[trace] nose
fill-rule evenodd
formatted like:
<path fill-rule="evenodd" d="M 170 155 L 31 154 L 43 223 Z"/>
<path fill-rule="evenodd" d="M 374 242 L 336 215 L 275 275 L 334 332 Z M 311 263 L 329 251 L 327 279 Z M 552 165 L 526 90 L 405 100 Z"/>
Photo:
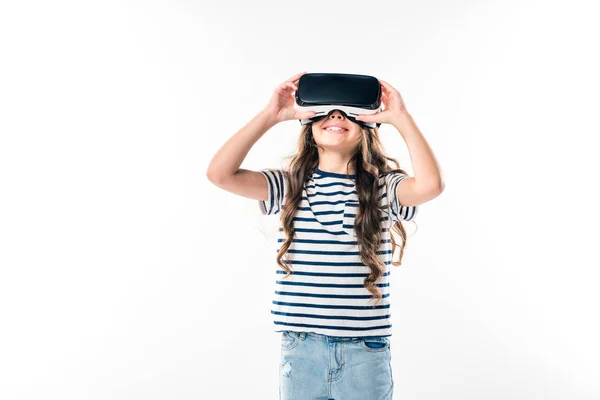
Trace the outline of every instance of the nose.
<path fill-rule="evenodd" d="M 340 110 L 334 110 L 329 114 L 328 118 L 330 119 L 334 119 L 336 118 L 341 119 L 345 119 L 346 117 L 344 113 Z"/>

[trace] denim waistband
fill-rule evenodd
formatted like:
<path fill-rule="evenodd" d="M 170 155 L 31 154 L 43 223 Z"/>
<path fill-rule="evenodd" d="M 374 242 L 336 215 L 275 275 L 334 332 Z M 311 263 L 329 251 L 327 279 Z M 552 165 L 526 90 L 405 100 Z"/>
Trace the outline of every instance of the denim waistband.
<path fill-rule="evenodd" d="M 349 341 L 354 342 L 367 339 L 372 340 L 383 339 L 387 337 L 383 336 L 373 336 L 353 337 L 349 337 L 331 336 L 317 333 L 313 332 L 303 332 L 289 331 L 285 331 L 296 336 L 302 340 L 304 340 L 307 336 L 315 339 L 322 340 L 330 342 L 336 342 Z"/>

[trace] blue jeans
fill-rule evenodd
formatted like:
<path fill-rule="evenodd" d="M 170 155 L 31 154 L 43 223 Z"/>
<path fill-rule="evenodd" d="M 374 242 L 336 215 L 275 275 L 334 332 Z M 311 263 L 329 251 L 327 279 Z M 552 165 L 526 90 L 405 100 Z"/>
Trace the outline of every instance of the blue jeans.
<path fill-rule="evenodd" d="M 281 334 L 281 360 L 279 370 L 279 400 L 392 400 L 394 384 L 391 366 L 391 348 L 390 338 L 382 336 L 362 337 L 337 337 L 308 332 L 298 332 L 283 330 Z"/>

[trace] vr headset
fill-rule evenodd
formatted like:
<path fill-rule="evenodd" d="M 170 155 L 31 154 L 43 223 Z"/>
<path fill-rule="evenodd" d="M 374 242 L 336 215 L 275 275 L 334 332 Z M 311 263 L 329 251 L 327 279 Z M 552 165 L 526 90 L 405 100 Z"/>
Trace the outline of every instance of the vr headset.
<path fill-rule="evenodd" d="M 381 98 L 382 94 L 379 81 L 375 77 L 366 75 L 327 73 L 306 73 L 300 77 L 297 85 L 298 89 L 295 93 L 295 101 L 294 108 L 304 111 L 312 111 L 317 114 L 309 119 L 299 120 L 302 125 L 306 125 L 327 117 L 335 110 L 339 110 L 351 121 L 365 127 L 372 128 L 379 127 L 381 123 L 358 121 L 354 117 L 360 114 L 375 114 L 382 110 Z"/>

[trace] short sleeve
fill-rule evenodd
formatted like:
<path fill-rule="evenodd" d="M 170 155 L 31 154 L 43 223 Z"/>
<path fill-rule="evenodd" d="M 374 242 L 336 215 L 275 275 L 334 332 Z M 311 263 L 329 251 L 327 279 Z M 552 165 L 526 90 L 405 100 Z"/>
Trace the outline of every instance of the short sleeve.
<path fill-rule="evenodd" d="M 287 184 L 282 170 L 278 169 L 264 169 L 260 171 L 266 178 L 268 185 L 268 200 L 259 200 L 259 207 L 262 214 L 265 215 L 278 214 L 283 207 L 286 191 Z"/>
<path fill-rule="evenodd" d="M 386 187 L 386 193 L 390 207 L 391 218 L 394 223 L 400 220 L 410 221 L 416 217 L 418 210 L 418 206 L 402 206 L 397 196 L 397 192 L 398 184 L 403 180 L 409 176 L 401 173 L 392 173 L 385 176 Z"/>

